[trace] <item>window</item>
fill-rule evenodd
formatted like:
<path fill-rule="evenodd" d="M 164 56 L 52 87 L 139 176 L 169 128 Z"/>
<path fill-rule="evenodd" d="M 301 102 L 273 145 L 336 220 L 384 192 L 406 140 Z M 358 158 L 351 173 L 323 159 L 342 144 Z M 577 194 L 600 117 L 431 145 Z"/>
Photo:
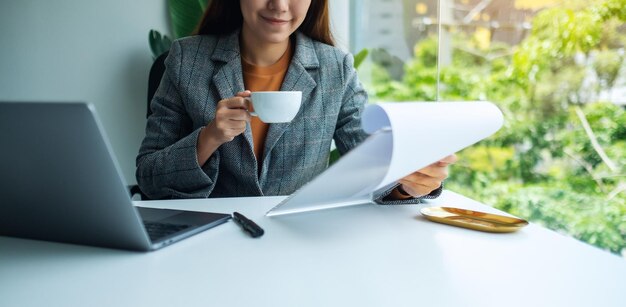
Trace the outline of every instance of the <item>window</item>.
<path fill-rule="evenodd" d="M 366 47 L 371 52 L 357 71 L 373 102 L 384 101 L 488 100 L 497 104 L 505 114 L 505 126 L 494 136 L 459 153 L 460 161 L 452 169 L 447 188 L 545 226 L 563 232 L 612 252 L 626 254 L 626 95 L 626 71 L 625 58 L 626 30 L 623 0 L 587 0 L 573 1 L 539 0 L 352 0 L 351 5 L 351 51 L 356 53 Z"/>

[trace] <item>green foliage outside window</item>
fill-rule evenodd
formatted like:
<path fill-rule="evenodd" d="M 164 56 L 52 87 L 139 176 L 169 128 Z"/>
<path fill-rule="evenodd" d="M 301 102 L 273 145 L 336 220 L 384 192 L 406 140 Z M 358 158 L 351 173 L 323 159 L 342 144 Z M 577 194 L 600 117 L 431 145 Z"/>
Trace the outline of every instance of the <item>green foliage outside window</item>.
<path fill-rule="evenodd" d="M 626 255 L 626 112 L 623 106 L 596 100 L 600 92 L 610 92 L 622 84 L 616 84 L 621 73 L 626 74 L 624 49 L 626 44 L 626 0 L 566 1 L 561 6 L 544 10 L 533 19 L 532 33 L 516 46 L 493 44 L 486 50 L 481 50 L 467 34 L 455 33 L 456 46 L 463 46 L 452 51 L 452 64 L 441 69 L 441 100 L 491 100 L 501 108 L 505 116 L 505 125 L 497 134 L 459 153 L 460 160 L 452 169 L 447 188 L 615 253 Z M 436 66 L 437 38 L 429 38 L 415 45 L 415 57 L 404 65 L 404 74 L 400 80 L 394 79 L 384 67 L 370 63 L 362 67 L 358 73 L 371 77 L 365 85 L 373 99 L 383 101 L 436 100 Z"/>

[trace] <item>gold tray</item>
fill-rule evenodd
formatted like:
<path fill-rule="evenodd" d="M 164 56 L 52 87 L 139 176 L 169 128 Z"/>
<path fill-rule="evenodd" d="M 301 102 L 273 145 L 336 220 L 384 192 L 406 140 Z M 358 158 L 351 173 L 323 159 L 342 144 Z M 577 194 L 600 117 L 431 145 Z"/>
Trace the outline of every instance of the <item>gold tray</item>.
<path fill-rule="evenodd" d="M 428 207 L 420 210 L 421 214 L 425 216 L 429 220 L 437 222 L 470 229 L 488 232 L 494 232 L 498 233 L 513 232 L 527 225 L 527 221 L 522 219 L 487 213 L 471 210 L 448 207 Z"/>

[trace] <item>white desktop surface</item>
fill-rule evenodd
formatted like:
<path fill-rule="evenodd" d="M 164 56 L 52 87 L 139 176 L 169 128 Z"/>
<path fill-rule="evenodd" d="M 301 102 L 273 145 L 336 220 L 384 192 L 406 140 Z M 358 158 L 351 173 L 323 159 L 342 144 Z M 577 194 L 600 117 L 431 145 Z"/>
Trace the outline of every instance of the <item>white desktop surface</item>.
<path fill-rule="evenodd" d="M 623 306 L 626 302 L 626 260 L 532 224 L 515 233 L 503 234 L 484 233 L 430 222 L 421 217 L 419 209 L 425 206 L 445 205 L 492 212 L 498 211 L 447 190 L 440 198 L 421 205 L 397 206 L 365 205 L 271 218 L 263 217 L 266 211 L 284 197 L 268 197 L 137 202 L 136 205 L 229 213 L 239 211 L 265 228 L 265 235 L 257 239 L 250 238 L 232 221 L 155 252 L 142 253 L 4 237 L 0 237 L 0 306 L 311 306 Z"/>

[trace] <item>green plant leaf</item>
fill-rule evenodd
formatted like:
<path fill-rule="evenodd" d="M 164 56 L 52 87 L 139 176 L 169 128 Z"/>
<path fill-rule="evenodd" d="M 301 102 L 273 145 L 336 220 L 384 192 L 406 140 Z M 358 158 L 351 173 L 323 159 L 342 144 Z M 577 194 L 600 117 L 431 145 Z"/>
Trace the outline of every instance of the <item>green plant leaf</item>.
<path fill-rule="evenodd" d="M 202 16 L 203 12 L 207 5 L 208 1 L 206 0 L 169 0 L 169 10 L 175 39 L 191 35 Z"/>
<path fill-rule="evenodd" d="M 359 69 L 358 68 L 369 54 L 369 50 L 366 48 L 364 48 L 354 56 L 354 65 L 355 69 Z"/>
<path fill-rule="evenodd" d="M 333 149 L 330 154 L 329 161 L 329 165 L 330 165 L 334 164 L 338 159 L 339 161 L 340 155 L 337 149 Z"/>
<path fill-rule="evenodd" d="M 208 5 L 209 4 L 211 0 L 198 0 L 200 6 L 202 10 L 202 12 L 203 12 L 207 9 Z"/>
<path fill-rule="evenodd" d="M 152 54 L 154 59 L 169 49 L 172 43 L 171 39 L 167 36 L 163 35 L 159 32 L 155 30 L 150 30 L 149 35 L 149 43 Z"/>

